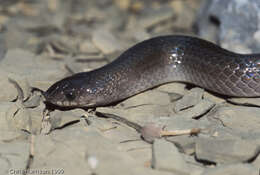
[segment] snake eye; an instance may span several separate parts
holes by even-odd
[[[72,92],[67,93],[65,94],[66,98],[70,101],[74,100],[76,97],[74,93]]]

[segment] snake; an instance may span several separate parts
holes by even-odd
[[[107,106],[121,101],[152,88],[171,82],[180,82],[194,85],[205,89],[214,93],[229,97],[256,97],[260,96],[260,54],[242,54],[233,52],[223,48],[209,41],[192,36],[180,35],[168,35],[164,36],[160,36],[145,40],[131,47],[124,52],[115,60],[99,68],[86,72],[77,73],[58,81],[49,87],[43,94],[46,103],[60,107],[94,108],[102,106]]]

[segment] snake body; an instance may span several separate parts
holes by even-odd
[[[54,83],[44,94],[46,102],[55,105],[62,107],[95,107],[108,105],[112,103],[117,102],[154,87],[170,82],[181,82],[190,83],[216,93],[228,96],[245,97],[251,97],[260,96],[260,54],[240,54],[229,51],[205,40],[194,37],[177,35],[171,36],[162,36],[143,41],[135,45],[124,52],[116,59],[112,62],[98,69],[88,72],[78,73]]]

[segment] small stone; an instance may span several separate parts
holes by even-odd
[[[152,159],[152,167],[159,170],[164,171],[166,171],[178,174],[179,175],[189,175],[190,173],[189,167],[188,166],[184,159],[184,158],[179,152],[175,145],[162,139],[156,139],[153,144],[152,151],[153,152]]]
[[[196,150],[196,159],[201,160],[223,164],[226,163],[240,163],[245,162],[251,159],[256,156],[259,151],[259,145],[255,143],[257,142],[235,139],[216,139],[204,138],[200,138],[196,140],[195,152]]]

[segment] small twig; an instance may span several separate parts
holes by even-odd
[[[162,135],[160,136],[170,136],[185,135],[195,135],[199,133],[200,131],[200,129],[198,128],[192,128],[194,129],[181,130],[167,131],[161,130],[160,134]]]
[[[187,135],[198,135],[196,134],[200,133],[201,129],[197,128],[195,128],[184,130],[177,130],[167,131],[162,129],[164,128],[154,125],[156,124],[148,124],[144,126],[143,126],[141,130],[141,135],[144,140],[151,143],[155,140],[153,139],[160,138],[166,136],[170,136]]]

